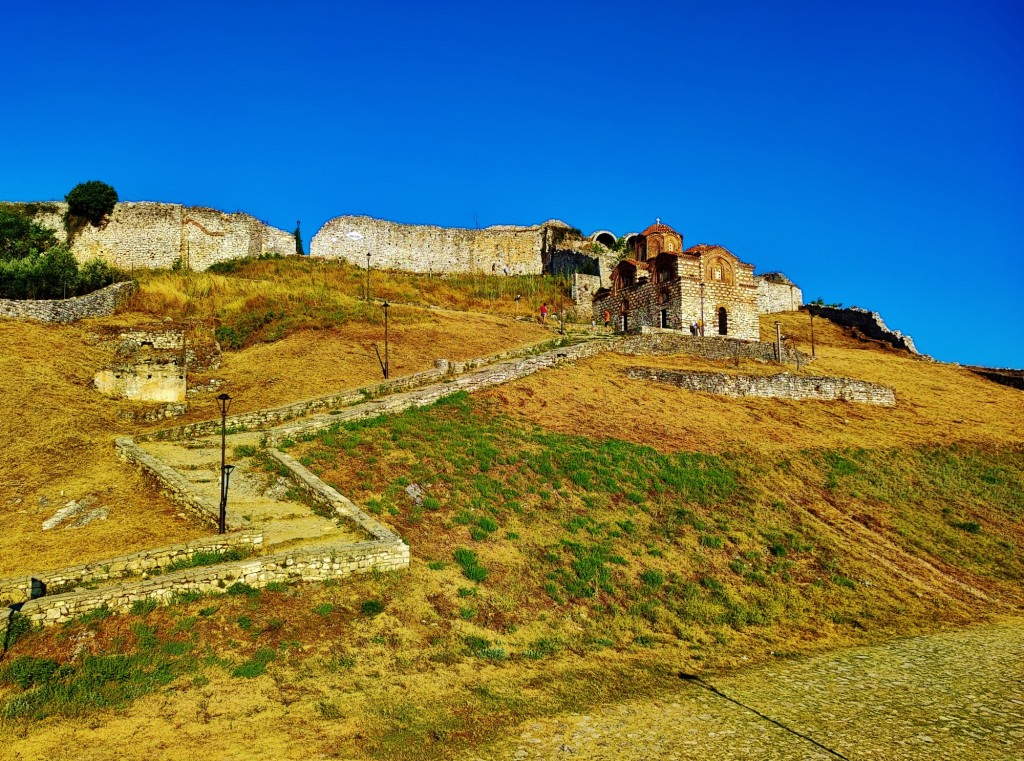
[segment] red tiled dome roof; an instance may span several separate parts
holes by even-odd
[[[673,228],[658,221],[644,230],[640,235],[645,236],[655,233],[672,233],[679,234]]]

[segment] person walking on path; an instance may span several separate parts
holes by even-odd
[[[542,304],[540,311],[540,321],[542,324],[546,324],[547,314],[548,314],[548,310],[546,302]]]
[[[606,308],[603,315],[604,319],[604,324],[606,328],[610,327],[610,311]]]

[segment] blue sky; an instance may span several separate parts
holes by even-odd
[[[5,7],[0,64],[5,72],[0,127],[0,199],[59,199],[77,182],[97,178],[115,185],[123,200],[156,200],[246,211],[289,231],[300,218],[306,241],[331,216],[361,213],[404,222],[472,227],[562,219],[584,230],[639,231],[659,217],[683,233],[686,243],[720,243],[762,271],[782,270],[803,287],[806,296],[879,310],[890,326],[913,335],[920,350],[945,361],[1024,367],[1024,5],[986,0],[910,2],[481,2],[387,3],[225,2],[130,3],[115,1],[99,4],[18,2]]]

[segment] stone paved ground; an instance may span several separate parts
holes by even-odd
[[[706,682],[725,695],[765,715],[767,720],[696,683],[680,680],[678,692],[654,701],[638,701],[600,707],[587,715],[569,715],[524,723],[510,739],[490,748],[480,759],[735,759],[1024,759],[1024,620],[1019,619],[962,631],[907,639],[880,646],[857,648],[795,661],[784,661],[720,677],[706,677]],[[808,738],[783,729],[768,718]]]

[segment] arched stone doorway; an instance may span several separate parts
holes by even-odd
[[[728,335],[728,315],[725,307],[719,307],[718,312],[718,329],[719,335]]]

